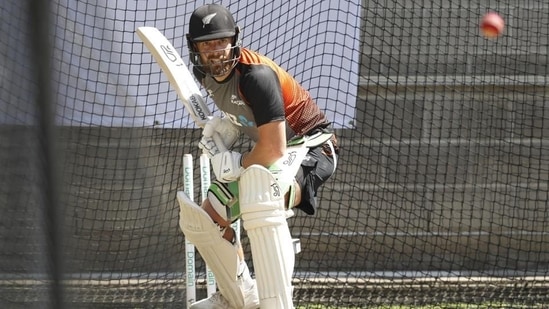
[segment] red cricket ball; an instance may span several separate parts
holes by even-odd
[[[483,35],[488,38],[494,38],[499,36],[502,34],[505,27],[505,23],[502,17],[498,13],[494,12],[489,12],[484,15],[482,19],[480,28]]]

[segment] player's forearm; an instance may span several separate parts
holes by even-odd
[[[243,154],[242,161],[242,167],[246,168],[254,164],[258,164],[263,166],[267,168],[275,162],[284,155],[286,145],[282,143],[282,146],[272,147],[274,146],[263,146],[260,144],[256,144],[251,151]]]
[[[279,159],[283,156],[286,150],[286,142],[285,121],[272,121],[272,122],[264,124],[258,127],[259,137],[256,143],[250,152],[245,154],[242,161],[242,166],[246,168],[254,164],[258,164],[268,168]]]

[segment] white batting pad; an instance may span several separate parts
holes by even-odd
[[[177,199],[180,206],[180,218],[179,225],[186,238],[195,245],[201,255],[214,274],[221,294],[228,300],[232,307],[237,308],[244,308],[244,298],[243,293],[237,282],[239,260],[236,247],[226,240],[222,238],[218,227],[204,210],[193,202],[189,198],[182,190],[177,193]]]
[[[270,171],[260,165],[253,165],[242,172],[239,186],[241,211],[243,222],[243,226],[246,230],[249,238],[253,256],[253,261],[259,293],[261,309],[283,309],[293,308],[292,294],[293,290],[291,283],[295,259],[292,238],[287,224],[284,206],[284,195],[278,183]]]
[[[287,147],[285,152],[283,156],[269,167],[269,171],[273,174],[281,187],[283,192],[286,192],[291,184],[292,184],[295,177],[303,160],[308,152],[308,148],[303,145],[299,145]]]

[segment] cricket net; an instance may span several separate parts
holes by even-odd
[[[293,236],[301,240],[302,252],[297,255],[294,281],[296,306],[315,308],[320,304],[336,308],[411,305],[481,304],[493,307],[542,307],[549,304],[549,211],[549,109],[549,5],[544,1],[522,0],[479,1],[467,0],[427,1],[214,1],[227,6],[242,29],[242,44],[272,58],[305,85],[333,123],[341,148],[336,174],[319,190],[319,212],[312,217],[299,212],[289,220]],[[185,265],[185,240],[178,226],[177,191],[183,189],[182,155],[191,154],[198,161],[200,130],[194,125],[156,63],[134,32],[138,26],[154,26],[161,30],[187,62],[187,22],[191,12],[204,1],[135,1],[4,0],[0,5],[0,171],[0,306],[4,308],[184,308],[188,284],[196,285],[198,298],[205,296],[206,270],[197,252],[195,268],[197,279],[189,282]],[[489,11],[498,12],[506,22],[502,36],[488,40],[479,31],[480,18]],[[194,176],[195,200],[200,199],[198,163]],[[237,143],[240,150],[248,150],[252,145],[244,138]],[[246,234],[242,230],[247,259],[252,260]]]

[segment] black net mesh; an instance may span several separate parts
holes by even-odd
[[[545,111],[548,100],[549,5],[543,1],[524,0],[478,1],[331,1],[217,1],[233,12],[242,32],[243,45],[267,55],[293,74],[309,91],[334,124],[341,148],[337,171],[319,192],[320,211],[312,217],[300,212],[289,220],[293,236],[301,240],[302,252],[297,255],[294,279],[296,308],[360,308],[433,305],[439,306],[540,307],[548,304],[549,220],[547,209],[549,172],[549,117]],[[6,308],[55,307],[55,299],[63,299],[68,308],[184,308],[187,286],[183,236],[178,227],[177,191],[183,188],[182,155],[191,153],[195,159],[195,196],[199,198],[198,143],[201,133],[178,100],[177,94],[134,32],[138,26],[156,26],[188,62],[185,38],[189,14],[203,1],[50,1],[49,19],[52,101],[38,95],[44,80],[37,77],[37,32],[32,30],[31,2],[10,0],[0,3],[0,113],[0,305]],[[503,35],[489,40],[478,29],[483,14],[496,11],[506,20]],[[206,266],[196,254],[197,297],[206,296]],[[49,120],[56,133],[44,141],[43,122]],[[54,120],[42,116],[43,103],[56,110]],[[55,179],[58,199],[44,198]],[[252,260],[246,234],[242,230],[247,259]],[[246,139],[237,144],[243,151],[251,146]],[[56,148],[52,159],[42,143]],[[50,164],[57,164],[59,178],[54,177]],[[52,213],[61,215],[52,222]]]

